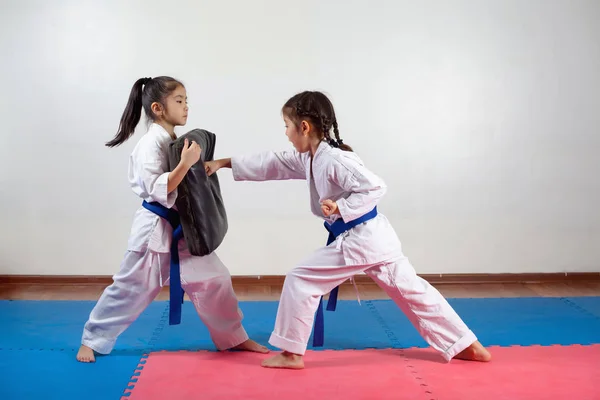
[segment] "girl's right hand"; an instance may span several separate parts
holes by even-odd
[[[189,144],[187,137],[184,141],[184,146],[182,150],[181,156],[181,160],[180,162],[184,164],[188,169],[190,168],[199,161],[201,152],[202,150],[198,144],[193,141]]]
[[[206,161],[204,164],[207,175],[210,176],[216,172],[221,168],[221,166],[218,160],[214,160],[216,161]]]

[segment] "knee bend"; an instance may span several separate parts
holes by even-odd
[[[303,280],[304,278],[303,279],[304,274],[302,273],[302,269],[297,267],[288,272],[285,277],[284,284],[295,284]]]
[[[217,277],[210,281],[211,286],[212,285],[220,290],[233,290],[232,287],[232,282],[231,278],[228,274],[227,276],[221,276]]]
[[[285,279],[283,287],[283,291],[288,292],[292,292],[296,295],[304,294],[307,295],[314,295],[317,291],[313,282],[309,279],[307,279],[307,275],[302,268],[296,268],[291,271],[287,273]]]
[[[232,282],[230,276],[220,275],[222,276],[217,276],[206,279],[197,279],[192,281],[184,282],[182,279],[182,288],[201,288],[214,290],[218,290],[227,289],[232,287]]]

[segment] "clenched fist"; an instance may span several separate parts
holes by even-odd
[[[181,154],[181,161],[188,169],[190,168],[199,161],[201,152],[202,150],[198,144],[193,141],[189,144],[187,137],[184,141],[184,145]]]
[[[323,213],[324,216],[327,217],[331,216],[333,214],[339,214],[339,211],[337,203],[331,200],[324,200],[321,205],[321,209]]]
[[[216,172],[221,168],[220,163],[217,161],[206,161],[205,163],[204,161],[205,170],[208,176],[210,176]]]

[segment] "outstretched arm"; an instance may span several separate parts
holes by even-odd
[[[304,163],[300,156],[297,152],[286,151],[282,152],[274,152],[270,151],[255,154],[230,158],[226,158],[213,161],[205,162],[205,168],[208,175],[210,176],[221,168],[231,168],[232,170],[234,179],[240,181],[258,181],[277,180],[306,179],[306,175]]]
[[[204,163],[206,172],[208,176],[210,176],[222,168],[231,168],[231,158],[223,158],[225,159],[221,159],[212,161],[205,161]]]

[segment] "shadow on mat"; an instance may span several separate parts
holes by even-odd
[[[342,353],[354,352],[353,357],[338,357],[337,354],[341,351],[329,350],[324,350],[319,353],[327,353],[327,359],[314,360],[310,352],[305,355],[304,359],[306,367],[331,368],[337,368],[351,364],[355,364],[362,367],[372,365],[380,365],[381,358],[375,360],[370,357],[364,357],[369,353],[376,353],[380,357],[388,357],[392,363],[394,358],[398,363],[407,362],[411,360],[419,360],[428,361],[440,364],[446,364],[445,360],[438,354],[428,349],[413,348],[409,349],[386,349],[346,350]],[[259,365],[262,360],[278,354],[277,350],[266,354],[252,354],[253,357],[231,357],[231,362],[246,365]],[[231,354],[240,353],[236,351],[231,351],[222,353],[215,353],[215,357],[231,356]]]
[[[139,355],[140,357],[146,354],[150,354],[153,350],[147,349],[115,349],[111,351],[111,353],[106,355],[97,353],[95,351],[95,355],[96,359],[105,357],[104,358],[116,355],[128,356]],[[72,351],[76,353],[79,349],[73,349]]]
[[[429,349],[419,348],[412,348],[400,350],[403,354],[406,359],[413,360],[420,360],[433,362],[441,364],[448,364],[442,357],[442,356],[433,351]]]

